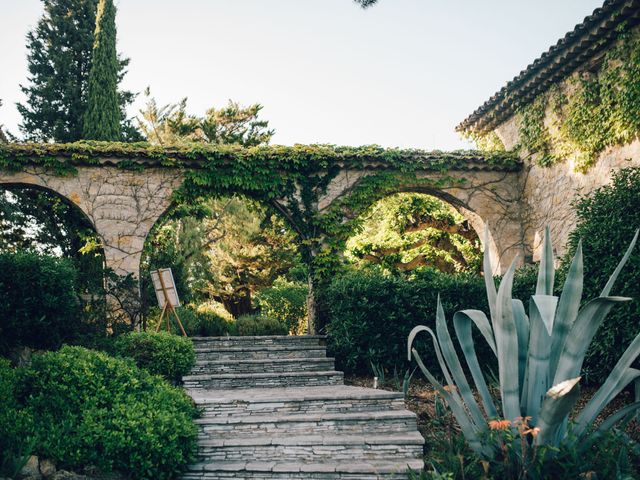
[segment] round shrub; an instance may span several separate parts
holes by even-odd
[[[236,320],[235,329],[235,334],[239,336],[281,335],[287,335],[288,331],[286,325],[285,325],[276,319],[262,315],[243,315]]]
[[[570,236],[568,253],[562,260],[561,270],[567,271],[577,246],[578,242],[582,238],[584,258],[584,283],[583,300],[589,300],[599,295],[630,243],[636,230],[640,227],[640,168],[628,168],[613,174],[612,183],[602,187],[587,195],[580,197],[576,202],[577,226]],[[621,354],[631,342],[638,332],[638,319],[640,315],[640,246],[636,246],[629,260],[612,289],[611,295],[631,297],[632,301],[616,306],[611,312],[596,334],[586,357],[583,372],[588,382],[601,382],[606,378]]]
[[[277,319],[287,327],[288,331],[294,334],[304,334],[307,329],[307,305],[308,285],[301,283],[288,282],[283,280],[279,280],[271,287],[265,288],[259,291],[255,297],[256,303],[262,314]]]
[[[20,345],[38,349],[58,348],[62,343],[75,340],[81,333],[83,327],[81,311],[76,289],[77,272],[70,260],[31,253],[2,253],[0,257],[0,321],[0,351],[7,351]]]
[[[17,399],[33,419],[33,434],[36,440],[35,454],[54,460],[62,468],[74,470],[93,465],[104,471],[118,471],[133,479],[171,479],[195,457],[197,429],[193,421],[197,411],[185,392],[170,385],[162,379],[136,367],[131,360],[110,357],[106,354],[79,347],[64,347],[59,351],[35,355],[31,365],[24,373],[17,387]]]
[[[31,428],[31,418],[23,411],[17,408],[16,392],[17,378],[17,371],[13,369],[7,360],[0,357],[0,475],[16,476],[27,456],[32,453],[33,443],[32,438],[29,434]]]
[[[166,332],[131,332],[116,338],[115,349],[118,355],[132,358],[140,368],[144,368],[151,373],[160,375],[171,381],[177,381],[189,372],[195,363],[195,354],[193,344],[188,338],[182,337]]]

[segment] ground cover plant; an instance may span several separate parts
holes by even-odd
[[[474,454],[490,463],[502,457],[514,474],[510,478],[534,478],[549,461],[555,462],[565,454],[588,455],[607,443],[616,424],[627,424],[640,406],[640,401],[622,408],[605,419],[595,428],[594,421],[616,396],[640,375],[631,365],[640,352],[640,333],[623,354],[607,379],[584,407],[569,420],[569,415],[579,397],[580,387],[580,374],[586,351],[598,328],[615,305],[630,299],[610,295],[615,281],[630,256],[638,236],[637,232],[627,251],[597,298],[580,307],[583,289],[583,267],[582,248],[579,244],[566,278],[560,299],[553,295],[554,275],[552,248],[547,228],[535,294],[531,298],[528,317],[521,301],[511,299],[514,265],[510,267],[497,290],[491,276],[491,266],[488,251],[484,258],[485,280],[491,321],[479,310],[458,311],[452,319],[459,344],[477,392],[474,396],[448,330],[442,305],[438,299],[435,333],[430,327],[420,326],[413,329],[408,338],[408,355],[413,357],[426,377],[446,402],[457,422],[468,446]],[[499,399],[495,402],[479,364],[471,332],[472,326],[476,327],[497,358]],[[444,386],[430,371],[413,345],[415,336],[424,331],[431,336],[440,369],[445,380]]]

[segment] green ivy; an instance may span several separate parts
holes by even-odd
[[[517,111],[518,121],[519,145],[515,148],[533,156],[539,165],[548,166],[572,157],[577,171],[586,171],[595,163],[599,155],[608,147],[627,144],[637,138],[640,131],[640,31],[622,34],[618,43],[608,51],[596,72],[577,72],[561,85],[557,84]],[[494,142],[495,131],[474,138],[479,148],[488,149]]]
[[[408,185],[427,193],[443,186],[466,180],[442,175],[440,180],[417,179],[415,172],[427,170],[444,174],[450,170],[467,170],[474,164],[512,171],[519,169],[519,160],[514,153],[499,151],[490,152],[464,151],[443,152],[406,149],[386,149],[378,146],[346,147],[327,145],[263,146],[247,148],[239,146],[190,143],[164,148],[143,143],[128,143],[85,141],[68,144],[0,144],[0,169],[15,172],[34,165],[50,169],[55,175],[74,174],[80,165],[97,165],[100,159],[111,158],[121,168],[140,171],[149,166],[179,168],[184,172],[185,180],[173,196],[177,205],[196,205],[205,198],[241,193],[263,202],[280,212],[299,235],[304,259],[311,267],[314,277],[322,278],[332,273],[340,262],[340,256],[335,253],[344,249],[344,242],[359,226],[358,215],[379,199]],[[344,169],[366,169],[372,172],[359,181],[346,196],[335,201],[323,211],[319,212],[316,204],[332,180]]]

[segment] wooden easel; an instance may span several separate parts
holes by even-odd
[[[162,272],[158,271],[158,277],[162,288],[163,294],[165,300],[158,324],[156,328],[157,333],[160,329],[161,324],[166,312],[166,328],[169,333],[170,331],[170,320],[169,317],[172,312],[176,319],[182,333],[184,337],[188,337],[187,336],[177,312],[175,308],[172,304],[166,288],[162,274]],[[166,311],[169,310],[169,313]]]

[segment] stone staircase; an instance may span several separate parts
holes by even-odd
[[[407,467],[417,470],[422,469],[423,439],[417,430],[416,416],[405,409],[402,395],[398,393],[343,385],[343,373],[335,371],[333,359],[327,358],[323,336],[263,336],[259,337],[219,337],[193,338],[198,360],[191,373],[183,378],[185,387],[201,410],[198,461],[182,476],[182,480],[245,479],[407,479]]]

